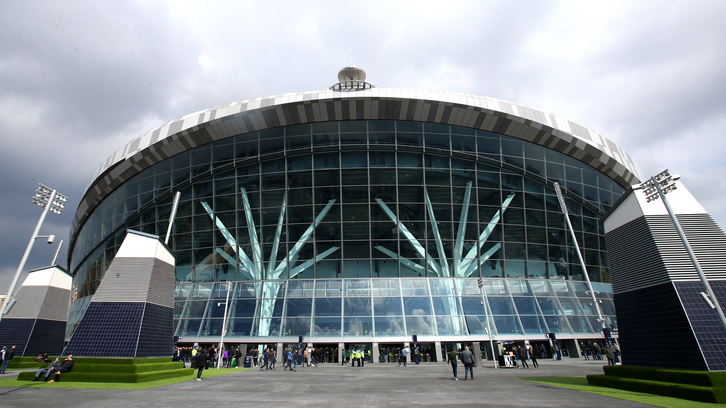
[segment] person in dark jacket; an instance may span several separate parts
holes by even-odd
[[[518,346],[517,353],[517,355],[521,363],[521,365],[523,369],[527,369],[528,365],[526,361],[527,359],[527,353],[525,349],[520,346]]]
[[[464,380],[467,380],[470,373],[471,377],[471,380],[474,380],[473,369],[475,360],[473,354],[470,350],[469,346],[466,346],[464,351],[462,351],[461,356],[461,360],[464,365],[465,371],[465,376]]]
[[[208,363],[207,356],[207,350],[205,349],[200,349],[197,354],[197,359],[196,359],[198,371],[196,378],[197,381],[202,381],[201,377],[204,369]]]
[[[540,345],[536,345],[530,349],[530,357],[532,361],[533,366],[536,370],[538,367],[538,361],[537,361],[540,350]]]
[[[0,368],[0,374],[4,374],[8,365],[14,356],[15,352],[16,346],[13,345],[10,349],[5,350],[4,360],[1,367]]]
[[[60,367],[56,370],[54,376],[52,380],[47,383],[52,383],[59,380],[60,378],[61,373],[66,373],[71,371],[73,367],[74,363],[72,356],[73,355],[69,355],[63,362]],[[47,375],[46,373],[46,377],[47,379]]]
[[[54,373],[61,364],[59,357],[57,357],[50,365],[45,368],[41,368],[37,371],[33,382],[37,382],[40,377],[40,375],[45,374],[43,381],[47,381],[49,376]]]
[[[615,365],[614,361],[615,355],[613,351],[609,345],[606,345],[605,348],[604,352],[606,356],[608,361],[608,365]]]

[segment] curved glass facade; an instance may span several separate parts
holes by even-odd
[[[475,278],[484,276],[496,334],[530,336],[545,333],[598,333],[595,311],[585,295],[584,276],[551,183],[558,181],[565,190],[568,209],[591,279],[599,284],[603,311],[611,325],[615,327],[601,216],[623,193],[622,187],[592,167],[553,150],[504,135],[460,127],[416,122],[370,120],[311,123],[246,133],[185,151],[141,172],[105,198],[75,234],[70,267],[75,277],[67,333],[71,333],[129,228],[158,235],[166,234],[173,192],[182,191],[170,244],[176,257],[175,318],[177,334],[191,339],[219,335],[224,307],[216,306],[227,294],[221,281],[235,281],[228,336],[241,338],[290,336],[335,337],[472,336],[483,335],[483,308]]]

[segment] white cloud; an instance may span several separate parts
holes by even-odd
[[[497,97],[552,111],[590,127],[624,147],[648,176],[670,167],[719,222],[726,223],[725,190],[719,187],[726,139],[721,136],[726,120],[726,83],[721,78],[726,66],[725,29],[721,21],[726,5],[722,1],[665,2],[532,2],[522,3],[462,1],[447,2],[421,1],[343,3],[322,1],[170,1],[31,2],[7,0],[0,15],[0,170],[5,177],[0,186],[0,207],[16,209],[0,218],[4,233],[0,241],[5,256],[0,264],[0,291],[20,257],[39,214],[28,201],[38,181],[57,188],[70,197],[69,209],[60,217],[49,217],[45,229],[67,235],[73,213],[90,176],[111,153],[147,130],[194,111],[247,98],[323,88],[336,82],[337,70],[346,65],[359,65],[367,71],[369,81],[382,87],[417,88],[455,91]],[[39,267],[46,254],[39,249],[30,256]]]

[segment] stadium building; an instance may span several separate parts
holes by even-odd
[[[66,337],[70,338],[128,230],[166,236],[174,193],[182,192],[168,245],[176,259],[174,293],[174,329],[182,344],[220,342],[226,311],[227,329],[223,342],[250,346],[296,343],[301,335],[307,344],[339,350],[353,344],[373,351],[373,361],[381,351],[410,343],[414,334],[429,360],[441,359],[440,349],[450,343],[475,345],[488,352],[491,338],[499,344],[547,342],[547,333],[554,333],[565,355],[576,356],[579,341],[603,341],[602,327],[595,308],[600,306],[608,328],[617,329],[606,252],[602,218],[629,186],[642,181],[641,171],[621,148],[587,127],[554,114],[512,102],[461,93],[377,87],[365,81],[365,73],[357,67],[345,67],[338,75],[339,82],[327,89],[242,100],[175,119],[132,140],[107,159],[94,174],[74,217],[68,265],[73,279]],[[573,226],[598,300],[594,305],[553,186],[556,181],[562,186]],[[234,283],[228,302],[227,282]],[[484,295],[476,283],[482,277]]]

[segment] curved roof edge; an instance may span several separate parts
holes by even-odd
[[[73,235],[77,226],[86,220],[88,209],[93,208],[122,183],[152,165],[189,149],[242,133],[289,125],[329,121],[354,120],[402,120],[438,123],[495,132],[541,145],[568,155],[595,168],[609,176],[625,188],[643,179],[642,172],[627,153],[617,145],[588,127],[554,114],[523,105],[493,98],[453,92],[392,88],[374,88],[352,93],[338,92],[331,90],[308,91],[248,99],[192,113],[166,123],[132,140],[108,158],[92,177],[75,214],[72,230]]]

